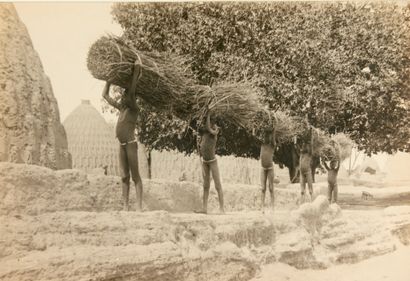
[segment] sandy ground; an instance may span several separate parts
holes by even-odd
[[[338,203],[342,209],[356,209],[360,210],[379,209],[386,208],[390,206],[410,205],[410,181],[404,182],[399,186],[395,185],[394,182],[386,182],[380,183],[383,187],[373,185],[377,178],[372,179],[371,184],[364,183],[359,185],[355,185],[350,178],[340,178],[338,186],[339,194],[338,199]],[[327,196],[327,183],[325,179],[319,177],[314,185],[314,192],[315,196],[322,194]],[[288,184],[284,189],[298,193],[300,189],[300,184]],[[371,194],[372,198],[363,199],[362,196],[363,192]]]
[[[323,270],[300,270],[283,263],[276,263],[264,266],[260,273],[251,281],[286,281],[290,280],[295,281],[355,281],[410,281],[410,268],[409,264],[410,258],[410,247],[401,247],[394,252],[382,256],[376,257],[354,264],[347,264],[339,265]]]
[[[35,166],[0,163],[0,280],[133,280],[152,281],[175,280],[215,281],[280,280],[306,280],[371,281],[375,280],[410,281],[408,267],[410,243],[410,205],[405,196],[410,190],[407,186],[397,188],[374,188],[374,200],[361,201],[361,190],[370,188],[365,186],[353,186],[347,181],[340,185],[342,208],[335,204],[329,205],[325,196],[326,182],[315,183],[315,201],[299,206],[295,204],[299,194],[299,185],[280,186],[275,191],[276,200],[275,212],[258,212],[260,189],[256,185],[224,184],[227,214],[217,216],[217,195],[213,188],[210,197],[210,215],[195,214],[191,211],[200,205],[201,186],[195,183],[160,180],[144,180],[144,207],[147,211],[141,214],[120,211],[120,178],[97,175],[88,175],[76,170],[53,171],[49,169]],[[391,202],[392,195],[401,199],[388,209],[379,205],[381,201]],[[354,200],[366,210],[359,210],[342,204]],[[131,203],[135,204],[133,192]]]

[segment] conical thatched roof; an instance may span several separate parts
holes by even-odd
[[[107,123],[98,111],[92,106],[88,100],[83,100],[81,104],[72,112],[68,116],[63,123],[67,134],[68,144],[68,149],[72,156],[73,168],[84,170],[90,172],[95,169],[104,167],[106,164],[108,167],[108,174],[115,175],[119,175],[118,148],[118,142],[116,141],[114,131]]]

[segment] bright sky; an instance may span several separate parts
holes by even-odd
[[[112,4],[107,2],[85,3],[18,3],[14,4],[21,19],[26,26],[28,30],[34,46],[40,57],[46,74],[50,77],[53,89],[60,111],[60,115],[62,122],[72,110],[80,104],[82,99],[89,99],[94,106],[101,112],[101,94],[104,83],[93,78],[87,69],[86,60],[88,49],[93,42],[101,36],[107,33],[121,35],[121,29],[119,25],[114,23],[110,14]],[[105,114],[106,119],[113,119],[111,115]]]

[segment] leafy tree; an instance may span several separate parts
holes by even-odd
[[[331,134],[342,131],[350,135],[360,149],[364,149],[368,154],[383,151],[390,153],[398,150],[409,151],[409,131],[410,57],[410,6],[399,6],[394,3],[276,3],[124,3],[114,4],[112,12],[114,18],[123,28],[125,37],[134,43],[135,47],[143,51],[164,51],[186,56],[189,65],[200,83],[210,85],[215,82],[227,80],[247,80],[264,89],[264,100],[271,109],[280,109],[301,117],[307,116],[311,124]],[[181,124],[165,116],[152,115],[148,110],[146,118],[152,122],[147,129],[146,143],[158,145],[161,149],[175,148],[190,154],[194,149],[192,138],[181,148],[181,140],[172,131]],[[219,154],[258,157],[258,145],[244,129],[228,127],[224,128]],[[286,150],[291,144],[281,146],[282,152],[277,153],[276,161],[292,168],[297,164]],[[165,129],[157,135],[149,136],[158,125],[167,124]]]

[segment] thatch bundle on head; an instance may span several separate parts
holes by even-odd
[[[306,130],[306,126],[301,118],[291,116],[291,115],[279,110],[274,112],[268,109],[261,109],[254,115],[254,119],[252,121],[255,135],[258,140],[263,141],[263,137],[264,131],[269,130],[275,129],[276,143],[280,144],[293,141],[294,137],[298,137],[302,135]]]
[[[352,140],[346,135],[342,133],[337,134],[330,137],[320,130],[315,130],[314,139],[314,155],[319,156],[326,161],[335,160],[342,161],[349,157],[351,153],[352,144]]]
[[[258,92],[248,83],[227,83],[216,85],[212,87],[197,84],[192,75],[184,65],[184,61],[180,57],[172,56],[168,54],[158,54],[138,51],[133,47],[132,42],[124,41],[121,37],[105,36],[95,42],[91,47],[88,54],[87,63],[88,68],[93,76],[98,79],[108,81],[123,88],[129,88],[134,71],[138,70],[138,80],[136,84],[136,94],[150,105],[161,111],[166,111],[191,124],[191,120],[196,120],[199,126],[203,126],[208,112],[214,117],[235,125],[243,127],[249,131],[254,131],[256,138],[262,141],[265,130],[276,128],[276,139],[279,144],[292,141],[295,136],[305,142],[308,130],[308,124],[302,119],[280,111],[273,112],[263,107],[259,100]],[[340,136],[336,137],[334,142],[323,132],[315,129],[314,138],[314,154],[329,159],[346,157],[350,152],[351,142]]]
[[[132,43],[124,41],[121,37],[105,36],[95,42],[91,47],[88,54],[87,63],[88,68],[93,76],[98,79],[107,81],[124,88],[130,87],[135,61],[139,69],[140,73],[136,89],[136,94],[152,106],[160,110],[169,111],[179,118],[188,121],[195,119],[202,122],[207,112],[215,116],[240,126],[247,127],[252,119],[251,115],[260,108],[257,91],[247,83],[227,83],[211,87],[198,85],[184,66],[181,58],[169,55],[141,52],[132,47]]]
[[[261,105],[258,97],[258,93],[250,84],[241,82],[243,83],[224,83],[216,85],[212,87],[201,87],[205,90],[200,90],[194,95],[193,112],[193,117],[201,121],[205,119],[207,112],[218,119],[219,118],[223,119],[238,126],[249,128],[251,124],[254,114],[260,109]]]
[[[350,157],[352,151],[353,143],[353,142],[350,137],[343,133],[339,133],[334,135],[333,135],[331,139],[336,143],[338,144],[339,148],[339,155],[341,162],[349,157]]]
[[[313,142],[313,155],[317,156],[322,157],[326,154],[328,150],[331,146],[329,142],[330,141],[330,137],[323,132],[322,130],[318,129],[314,128],[316,129],[313,129],[313,138],[312,136]]]
[[[307,129],[302,119],[298,117],[291,116],[284,112],[280,111],[276,111],[275,114],[277,122],[276,123],[277,139],[279,143],[281,143],[293,141],[294,137],[302,135]]]
[[[320,148],[319,150],[318,148],[318,154],[316,154],[322,158],[322,159],[326,161],[335,160],[340,160],[340,148],[339,144],[333,141],[329,138],[325,139],[322,139],[325,141]]]
[[[195,85],[194,80],[187,75],[182,67],[182,62],[176,57],[172,57],[168,55],[143,52],[138,51],[120,37],[110,36],[104,36],[95,42],[91,47],[88,54],[87,63],[88,68],[93,76],[98,79],[108,81],[123,88],[129,88],[134,68],[136,62],[139,68],[140,74],[136,89],[138,95],[151,105],[161,110],[173,109],[178,117],[184,119],[190,115],[193,92]]]
[[[252,129],[252,133],[256,139],[257,139],[261,142],[263,142],[265,138],[264,139],[265,132],[269,131],[272,132],[276,125],[276,121],[274,113],[269,110],[265,108],[261,108],[253,114],[250,127],[248,128]]]

